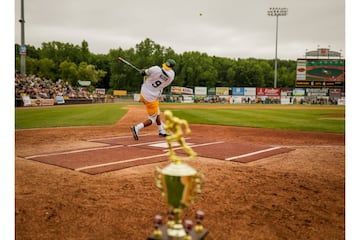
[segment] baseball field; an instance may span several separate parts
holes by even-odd
[[[205,214],[203,224],[209,231],[206,240],[271,239],[345,239],[345,107],[341,106],[279,105],[163,104],[162,110],[169,109],[177,116],[188,121],[192,131],[185,139],[199,156],[189,164],[205,175],[205,183],[201,193],[194,203],[185,210],[182,218],[194,220],[195,212],[201,209]],[[129,127],[147,118],[143,105],[135,104],[97,104],[82,106],[63,106],[15,109],[15,230],[17,239],[145,239],[153,232],[153,218],[157,213],[166,218],[167,208],[164,200],[155,185],[154,172],[156,167],[163,168],[168,164],[166,150],[163,146],[164,139],[157,136],[157,128],[153,125],[141,131],[139,141],[133,141]]]

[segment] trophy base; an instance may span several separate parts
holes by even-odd
[[[168,236],[172,237],[175,240],[182,240],[186,235],[186,233],[182,225],[183,224],[174,224],[172,228],[168,228],[167,230]]]
[[[181,237],[173,237],[168,235],[168,228],[167,224],[162,224],[159,229],[162,231],[162,237],[160,237],[160,238],[153,235],[151,235],[146,239],[149,240],[175,240],[184,239],[185,236]],[[205,240],[205,238],[208,234],[210,232],[206,229],[203,229],[203,231],[198,233],[193,229],[187,234],[192,237],[192,240]]]

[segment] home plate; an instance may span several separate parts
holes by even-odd
[[[167,142],[162,142],[158,143],[150,144],[147,146],[151,147],[162,148],[167,149],[169,146]],[[177,143],[172,143],[172,147],[179,147],[180,145],[180,144],[176,142]],[[190,146],[194,144],[192,143],[188,143],[186,144]]]

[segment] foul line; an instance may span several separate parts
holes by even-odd
[[[274,150],[282,148],[280,147],[274,147],[272,148],[266,149],[250,153],[237,156],[226,158],[224,159],[228,161],[240,158],[242,158],[258,154]]]
[[[93,151],[100,150],[116,148],[123,147],[123,145],[116,145],[112,146],[100,147],[96,148],[86,149],[75,150],[63,152],[54,153],[42,154],[30,156],[24,157],[26,159],[30,159],[40,157],[52,156],[57,155],[62,155],[66,154],[77,153],[89,151]]]
[[[133,162],[135,161],[149,159],[157,157],[165,156],[168,154],[160,154],[156,155],[144,157],[141,157],[132,159],[116,161],[117,162],[112,162],[101,164],[94,165],[82,167],[73,170],[77,171],[81,171],[83,170],[95,168],[107,166],[114,165],[121,163]]]

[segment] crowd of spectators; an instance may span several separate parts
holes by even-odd
[[[80,87],[72,87],[69,83],[65,82],[60,79],[55,82],[49,79],[43,78],[38,77],[34,75],[28,76],[22,76],[19,74],[15,74],[15,98],[20,100],[22,96],[28,96],[32,99],[54,99],[58,96],[63,96],[64,99],[91,99],[92,95],[84,88]]]

